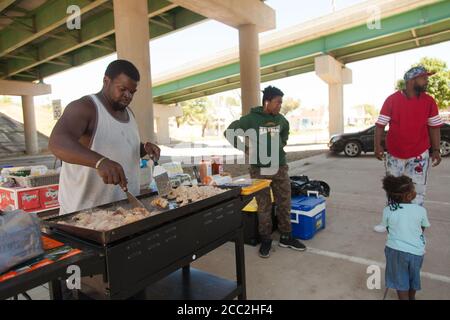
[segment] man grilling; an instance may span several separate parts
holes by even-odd
[[[110,63],[105,72],[102,89],[99,93],[86,96],[72,102],[66,107],[62,116],[56,124],[51,134],[49,142],[49,148],[55,156],[63,161],[60,178],[59,191],[60,214],[65,214],[125,199],[127,195],[122,191],[127,189],[134,195],[139,194],[139,176],[140,170],[139,159],[147,154],[153,159],[159,159],[160,153],[160,148],[149,142],[141,143],[136,120],[129,106],[137,89],[140,78],[139,72],[131,62],[124,60],[117,60]]]

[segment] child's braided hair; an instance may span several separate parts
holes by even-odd
[[[400,204],[403,200],[404,193],[408,193],[414,190],[414,185],[412,180],[410,177],[403,175],[399,177],[395,177],[392,175],[388,175],[382,180],[383,184],[383,188],[386,192],[388,200],[388,204],[391,210],[394,211],[401,207]]]

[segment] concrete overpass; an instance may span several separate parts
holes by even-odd
[[[137,116],[142,140],[154,140],[153,120],[156,116],[158,131],[158,143],[169,142],[167,118],[179,114],[181,110],[167,105],[173,103],[240,87],[242,92],[242,107],[245,114],[252,106],[260,104],[260,82],[272,80],[315,70],[318,76],[329,84],[330,108],[330,133],[343,132],[343,85],[351,82],[351,70],[345,67],[345,63],[446,41],[450,38],[450,0],[371,0],[263,38],[260,47],[258,33],[275,28],[275,12],[259,0],[238,1],[234,0],[73,0],[70,4],[77,6],[78,12],[70,10],[66,0],[0,0],[0,78],[4,81],[18,80],[32,82],[117,51],[118,57],[131,60],[142,72],[140,86],[151,90],[139,90],[131,106]],[[152,82],[148,41],[206,19],[215,19],[239,30],[239,47],[212,59],[207,62],[203,61],[159,78]],[[31,91],[16,92],[23,97],[25,127],[35,136],[34,107]],[[27,152],[36,153],[36,140],[32,137]],[[0,86],[0,94],[8,94],[4,86]],[[76,28],[77,21],[81,24],[82,28]],[[12,81],[8,87],[16,86]]]
[[[101,57],[116,51],[119,58],[132,61],[141,72],[140,86],[151,90],[138,90],[131,106],[137,118],[142,141],[154,140],[154,113],[151,74],[149,40],[170,33],[208,18],[215,19],[238,29],[241,46],[241,82],[244,89],[243,100],[245,105],[253,105],[260,99],[259,88],[260,83],[258,33],[275,28],[275,11],[259,0],[236,1],[232,0],[71,0],[0,0],[0,79],[9,83],[9,87],[14,87],[19,84],[15,81],[41,82],[46,77]],[[17,93],[23,97],[24,113],[31,115],[24,117],[24,126],[33,133],[27,146],[27,153],[37,153],[37,146],[34,117],[33,95],[29,95],[31,91]],[[0,89],[0,94],[11,94],[6,90]]]
[[[313,71],[329,85],[330,134],[343,132],[343,85],[351,83],[351,70],[345,67],[347,63],[442,42],[450,40],[450,1],[416,0],[375,0],[362,3],[261,38],[260,62],[261,68],[261,81],[268,81]],[[155,79],[153,88],[154,102],[165,105],[229,90],[240,87],[239,48],[233,48],[210,59],[192,63],[184,68]],[[244,104],[243,113],[249,112]]]

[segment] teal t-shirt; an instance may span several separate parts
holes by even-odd
[[[393,249],[421,256],[425,253],[425,249],[426,241],[423,233],[421,227],[429,227],[430,225],[427,217],[427,213],[426,209],[416,204],[409,204],[402,203],[397,210],[392,211],[389,206],[384,209],[383,214],[383,219],[382,224],[388,228],[388,234],[386,244],[389,247]]]

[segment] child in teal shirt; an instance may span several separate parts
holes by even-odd
[[[426,242],[423,232],[425,228],[430,226],[427,216],[426,208],[410,202],[417,196],[412,179],[404,175],[399,177],[388,175],[383,180],[383,189],[386,191],[388,199],[388,206],[384,209],[382,225],[386,227],[388,232],[385,250],[386,260],[386,270],[385,275],[386,287],[396,289],[400,300],[414,300],[416,291],[421,289],[420,278],[420,272],[422,265]]]

